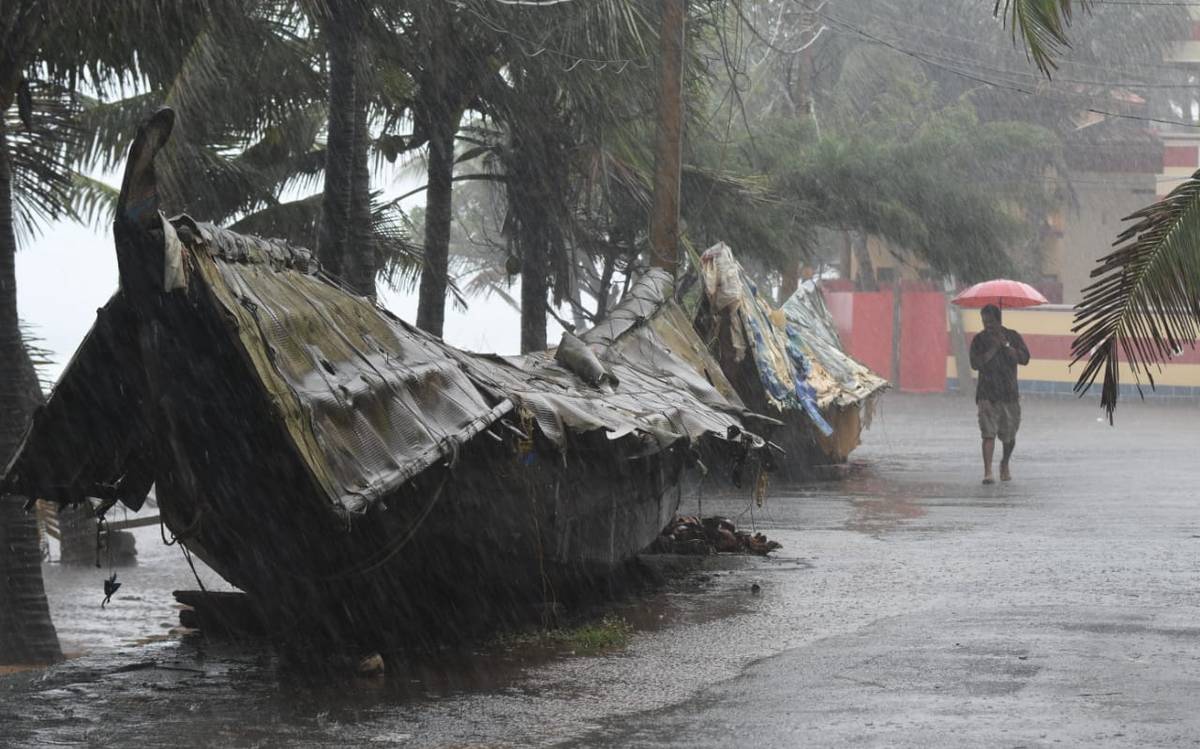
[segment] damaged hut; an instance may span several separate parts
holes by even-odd
[[[842,463],[860,443],[862,430],[870,426],[877,398],[889,388],[889,383],[845,352],[833,318],[817,285],[811,281],[802,284],[782,306],[788,346],[802,354],[808,365],[808,381],[817,395],[817,405],[826,421],[832,428],[832,435],[816,434],[816,444],[825,462]]]
[[[607,324],[578,338],[567,336],[557,352],[507,358],[464,353],[413,327],[323,275],[310,253],[282,242],[241,235],[182,216],[167,220],[159,211],[153,157],[169,137],[175,115],[164,109],[145,122],[131,148],[114,227],[121,287],[103,309],[6,471],[0,491],[65,503],[100,497],[102,511],[120,501],[136,509],[154,485],[165,526],[182,545],[243,591],[268,618],[303,633],[369,647],[407,642],[424,632],[453,637],[496,625],[607,576],[651,543],[676,510],[678,482],[702,446],[744,458],[763,449],[763,442],[744,429],[745,410],[667,293],[669,278],[658,272],[643,277]]]
[[[832,321],[815,291],[816,301],[798,292],[782,310],[773,309],[725,243],[718,243],[701,255],[699,273],[703,287],[694,325],[746,406],[753,411],[774,417],[784,424],[770,436],[787,453],[782,462],[791,475],[804,475],[814,466],[845,461],[850,451],[858,445],[861,427],[868,422],[873,397],[888,385],[842,352]]]

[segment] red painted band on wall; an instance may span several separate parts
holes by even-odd
[[[1068,335],[1021,334],[1028,348],[1032,359],[1047,360],[1064,360],[1069,362],[1074,358],[1070,350],[1075,337]],[[1171,359],[1170,363],[1191,364],[1200,364],[1200,348],[1194,348],[1185,345],[1181,354]],[[953,351],[953,344],[952,337],[948,334],[947,339],[949,348]],[[968,333],[968,346],[972,336]]]
[[[1171,167],[1194,168],[1200,165],[1200,155],[1196,146],[1165,146],[1163,150],[1163,167]]]

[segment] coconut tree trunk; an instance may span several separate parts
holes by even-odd
[[[424,264],[420,282],[417,319],[417,327],[439,337],[443,335],[445,315],[445,304],[449,274],[449,247],[452,217],[452,188],[455,138],[463,112],[458,108],[442,107],[432,114],[429,133],[424,244]]]
[[[585,331],[589,326],[589,320],[583,306],[583,290],[587,283],[584,277],[581,266],[585,263],[590,263],[589,259],[581,255],[572,264],[572,278],[570,284],[570,295],[572,318],[576,331]]]
[[[858,264],[857,285],[859,290],[866,291],[878,291],[878,283],[868,243],[868,236],[862,232],[853,232],[852,237],[852,251]]]
[[[462,68],[467,52],[450,3],[430,3],[426,33],[429,40],[427,70],[420,81],[423,103],[423,115],[428,136],[427,175],[424,238],[424,264],[420,281],[417,317],[417,327],[438,336],[443,336],[446,298],[449,282],[449,251],[452,217],[452,187],[455,139],[468,101]]]
[[[35,515],[23,511],[24,497],[0,496],[0,663],[45,663],[60,660],[62,656],[56,633],[51,621],[42,579],[41,559]],[[34,369],[23,342],[18,319],[15,267],[16,240],[13,223],[12,179],[4,122],[0,117],[0,467],[6,466],[18,447],[41,395]]]
[[[363,44],[361,38],[363,27],[363,11],[357,2],[331,3],[324,23],[329,63],[329,106],[325,180],[318,254],[324,269],[341,280],[354,291],[365,296],[374,296],[377,265],[372,238],[370,214],[367,113],[368,101]]]
[[[546,307],[549,288],[547,273],[547,250],[541,237],[534,236],[534,241],[523,243],[521,263],[521,352],[526,353],[545,350],[547,346],[547,314]]]
[[[379,266],[379,259],[376,251],[371,208],[371,190],[368,148],[370,140],[368,125],[368,86],[363,58],[364,49],[359,45],[356,75],[356,98],[354,116],[354,142],[351,178],[350,229],[345,272],[348,283],[357,293],[373,298],[376,294],[376,282]]]
[[[593,324],[597,325],[608,318],[612,281],[616,266],[616,250],[614,246],[604,257],[602,270],[596,291],[596,309],[593,319]]]
[[[800,266],[799,262],[793,259],[789,259],[783,268],[778,302],[781,307],[798,289],[800,281]]]
[[[658,109],[657,138],[653,179],[653,207],[650,226],[651,263],[656,267],[664,268],[674,274],[677,268],[680,243],[680,225],[679,227],[683,123],[682,89],[683,75],[683,52],[685,45],[686,0],[663,0],[660,39],[661,64]]]

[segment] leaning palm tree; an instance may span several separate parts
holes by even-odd
[[[51,11],[43,3],[19,2],[0,13],[0,125],[0,472],[14,455],[42,394],[32,361],[22,335],[17,306],[15,259],[19,239],[36,231],[40,219],[54,218],[70,212],[70,155],[81,143],[72,124],[73,101],[61,80],[31,76],[43,41],[55,28],[44,16]],[[23,511],[24,498],[0,495],[0,664],[54,662],[62,657],[43,588],[35,519]]]
[[[114,82],[129,81],[183,51],[187,36],[178,32],[202,21],[206,13],[233,13],[237,2],[197,4],[180,0],[55,0],[13,0],[0,6],[0,294],[0,468],[7,465],[42,394],[21,334],[16,299],[15,256],[20,235],[35,231],[40,221],[71,215],[72,163],[84,143],[75,119],[78,85],[100,88]],[[34,524],[21,510],[22,498],[0,497],[0,662],[46,662],[62,657],[44,595]]]

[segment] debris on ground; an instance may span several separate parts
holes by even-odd
[[[373,653],[362,658],[356,667],[356,671],[359,676],[368,677],[383,676],[385,672],[385,663],[383,657],[378,653]]]
[[[738,530],[731,519],[717,516],[702,518],[695,516],[676,516],[662,531],[652,547],[654,553],[692,554],[699,555],[718,553],[738,553],[764,556],[783,546],[779,543],[768,539],[764,534]]]

